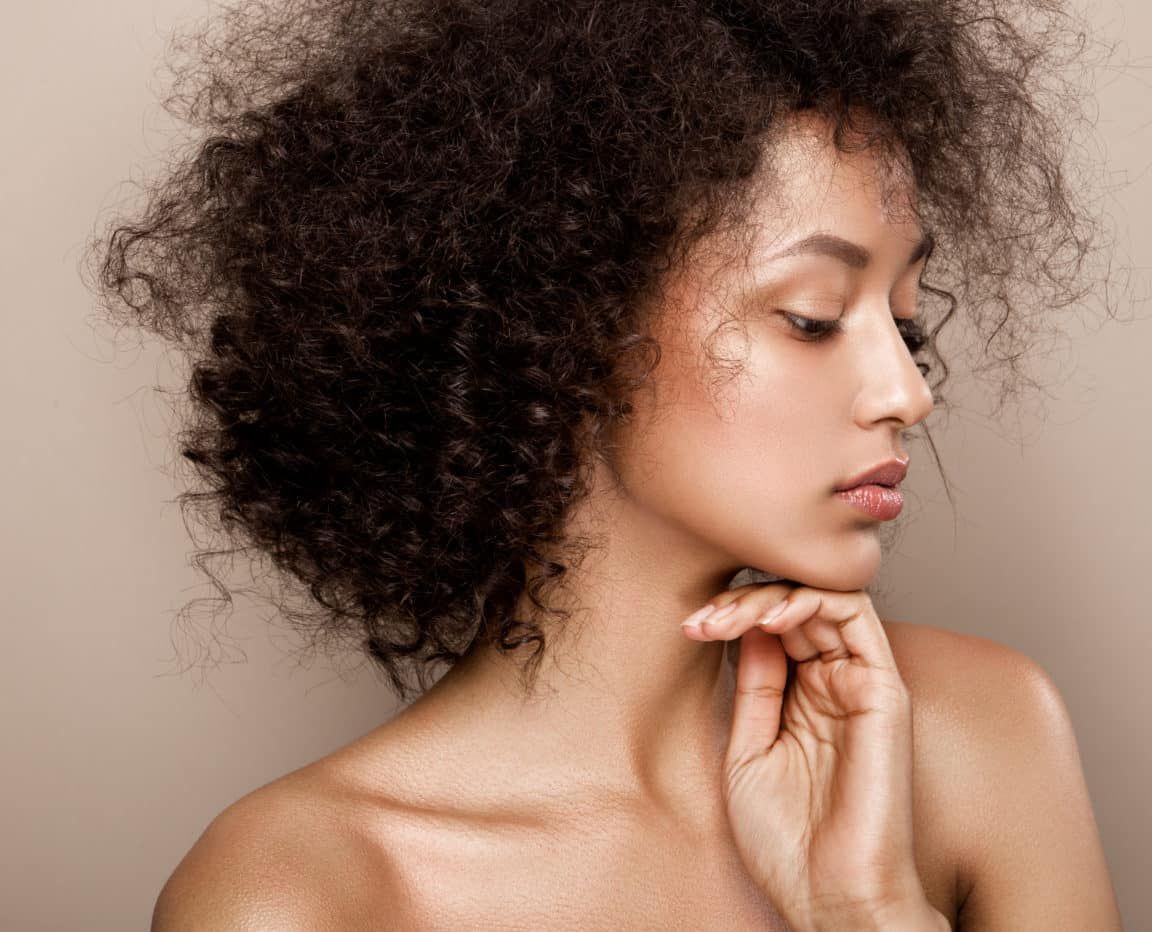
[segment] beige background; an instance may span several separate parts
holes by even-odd
[[[188,561],[191,547],[177,505],[168,409],[150,386],[164,383],[169,364],[159,346],[135,349],[93,325],[91,300],[76,275],[81,249],[95,218],[127,196],[122,180],[146,174],[168,142],[155,101],[164,36],[180,20],[208,9],[206,0],[102,0],[98,3],[17,4],[6,10],[0,40],[3,148],[0,152],[0,262],[6,330],[0,352],[0,402],[5,431],[0,521],[5,647],[2,653],[3,813],[0,828],[0,928],[16,930],[121,930],[146,927],[158,888],[212,816],[244,793],[341,745],[387,718],[394,705],[383,685],[355,661],[299,667],[290,637],[265,623],[269,609],[241,598],[227,628],[243,645],[248,662],[220,664],[204,681],[194,673],[174,676],[171,616],[187,599],[212,593]],[[913,444],[911,519],[880,578],[882,615],[988,636],[1024,651],[1041,663],[1060,687],[1075,723],[1102,834],[1128,930],[1152,929],[1152,890],[1146,880],[1152,758],[1147,721],[1152,650],[1152,492],[1152,321],[1145,319],[1072,334],[1042,418],[1027,414],[1019,426],[957,411],[936,433],[958,503],[951,511],[923,444]],[[1117,229],[1130,262],[1146,266],[1152,247],[1152,106],[1147,78],[1152,46],[1152,10],[1137,0],[1105,0],[1093,16],[1129,69],[1099,76],[1100,122],[1114,182],[1127,182]]]

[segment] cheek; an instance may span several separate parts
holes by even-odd
[[[659,509],[694,512],[698,520],[738,522],[752,513],[775,515],[775,520],[785,525],[810,523],[812,504],[824,500],[835,479],[838,462],[831,444],[829,393],[807,369],[782,361],[771,367],[760,361],[741,376],[712,387],[688,380],[664,387],[661,414],[635,435],[630,467],[635,470],[628,487]]]
[[[879,552],[874,534],[860,522],[849,522],[831,492],[842,471],[846,433],[842,386],[823,368],[787,360],[770,369],[760,368],[711,391],[701,383],[661,384],[660,415],[654,418],[645,410],[628,436],[617,466],[634,503],[695,541],[706,541],[741,564],[827,588],[852,590],[864,586],[878,568]]]
[[[797,405],[782,411],[778,400],[745,391],[742,403],[733,416],[721,419],[702,408],[682,411],[664,421],[659,431],[651,435],[649,468],[642,481],[632,484],[640,506],[684,533],[689,540],[705,543],[742,564],[821,588],[855,590],[867,585],[878,569],[881,554],[871,526],[848,518],[831,493],[837,478],[833,431],[814,431],[811,410]]]

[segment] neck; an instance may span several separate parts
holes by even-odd
[[[518,767],[562,763],[562,774],[583,789],[610,791],[662,806],[681,805],[692,794],[717,795],[730,723],[734,676],[725,642],[695,642],[682,635],[679,622],[725,588],[739,568],[731,559],[629,504],[627,498],[592,498],[576,520],[582,523],[604,519],[592,509],[610,512],[612,532],[603,545],[565,575],[565,606],[575,608],[570,621],[543,627],[548,646],[531,692],[524,691],[520,671],[523,655],[503,655],[490,646],[478,647],[443,677],[426,698],[436,695],[439,710],[450,704],[454,721],[466,716],[478,732],[514,741]]]

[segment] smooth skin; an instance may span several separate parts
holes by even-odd
[[[401,715],[344,748],[247,794],[216,816],[173,872],[154,906],[153,932],[223,932],[240,929],[273,932],[356,932],[360,930],[507,929],[787,929],[739,908],[727,876],[716,876],[698,840],[683,841],[662,822],[659,835],[637,843],[654,869],[638,875],[613,865],[615,884],[583,889],[582,924],[554,904],[583,876],[581,848],[562,846],[562,821],[541,846],[526,827],[511,838],[494,864],[483,847],[470,862],[460,852],[476,847],[486,827],[478,816],[445,824],[421,807],[432,805],[448,816],[472,810],[475,799],[506,798],[520,757],[505,746],[503,771],[485,765],[483,754],[467,753],[471,773],[466,793],[441,761],[458,741],[445,741],[435,723]],[[1055,684],[1031,658],[995,641],[920,624],[882,622],[913,699],[917,862],[933,906],[961,932],[1123,932],[1083,773],[1071,722]],[[623,909],[647,887],[666,887],[698,898],[707,912],[699,916],[670,897],[671,915]],[[640,832],[618,812],[594,826],[599,837]],[[683,875],[667,876],[668,859],[690,865]],[[542,908],[527,921],[524,897]],[[556,873],[548,869],[560,849],[563,863]]]
[[[728,812],[737,846],[754,879],[781,908],[794,929],[859,928],[875,920],[883,929],[946,930],[952,927],[928,902],[915,868],[912,785],[913,748],[911,699],[870,598],[864,593],[844,593],[780,585],[753,585],[731,590],[711,605],[714,610],[683,628],[692,639],[741,639],[731,733],[724,763]],[[789,690],[787,656],[798,662]]]
[[[552,630],[534,696],[521,692],[518,659],[478,649],[411,705],[360,739],[243,797],[215,818],[173,873],[155,905],[154,930],[277,929],[775,930],[833,927],[861,905],[893,909],[847,927],[936,920],[907,909],[922,898],[954,927],[981,932],[1109,932],[1121,927],[1069,717],[1054,683],[1034,661],[1005,645],[923,624],[879,621],[864,591],[881,564],[880,523],[834,496],[836,486],[888,458],[906,458],[902,440],[932,409],[932,396],[905,341],[917,309],[924,231],[881,194],[879,163],[870,151],[838,152],[818,119],[796,117],[771,151],[772,174],[749,220],[749,252],[711,242],[667,285],[654,327],[664,351],[611,463],[596,462],[594,492],[571,516],[573,533],[599,535],[604,544],[570,573],[572,623]],[[797,611],[773,634],[742,625],[787,593],[782,583],[728,590],[734,574],[748,566],[796,583]],[[685,636],[679,624],[705,604],[739,602],[728,627]],[[856,249],[792,250],[813,234],[836,234]],[[734,670],[726,652],[732,639],[740,643],[741,664]],[[782,687],[787,653],[796,663],[794,682]],[[809,331],[834,324],[838,332],[814,342]],[[822,608],[801,618],[818,593]]]

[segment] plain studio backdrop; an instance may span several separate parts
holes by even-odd
[[[365,661],[300,663],[299,642],[269,621],[270,606],[240,596],[206,670],[176,674],[175,649],[197,656],[172,625],[175,612],[190,599],[215,593],[188,561],[193,548],[178,507],[170,411],[152,385],[170,386],[171,360],[156,342],[138,346],[99,325],[77,267],[94,223],[131,196],[125,179],[144,179],[159,165],[172,133],[156,101],[162,88],[161,59],[170,29],[211,10],[206,0],[103,0],[99,3],[9,4],[0,33],[0,98],[4,115],[0,181],[4,339],[0,351],[4,442],[0,556],[4,620],[0,722],[3,731],[0,926],[9,931],[145,929],[161,884],[214,815],[245,793],[338,747],[388,718],[397,706]],[[1066,344],[1044,351],[1050,398],[995,420],[963,407],[931,425],[956,497],[951,508],[924,442],[914,440],[906,522],[876,581],[881,617],[929,624],[994,639],[1034,657],[1057,683],[1073,718],[1098,821],[1127,929],[1152,929],[1152,889],[1146,881],[1152,754],[1147,717],[1152,696],[1152,544],[1152,321],[1147,300],[1119,308],[1125,322],[1070,327]],[[1118,43],[1112,65],[1095,75],[1099,134],[1105,150],[1119,260],[1146,278],[1152,244],[1152,8],[1137,0],[1100,0],[1091,15],[1103,39]],[[957,372],[950,392],[963,401],[963,373]]]

